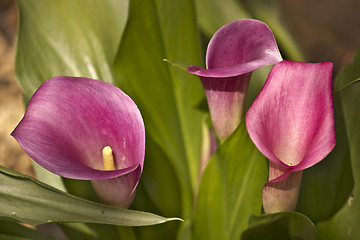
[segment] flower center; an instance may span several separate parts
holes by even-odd
[[[105,146],[102,151],[103,161],[103,166],[105,171],[114,170],[115,170],[114,161],[112,150],[110,146]]]

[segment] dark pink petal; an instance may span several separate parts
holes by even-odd
[[[128,96],[115,86],[101,81],[86,78],[66,77],[55,77],[42,84],[30,101],[24,117],[12,134],[26,153],[39,164],[53,173],[70,178],[91,180],[97,195],[106,203],[120,207],[128,207],[133,199],[134,193],[142,172],[145,149],[145,135],[144,124],[140,113],[136,105]],[[104,170],[102,152],[104,146],[110,146],[113,151],[115,170]]]
[[[110,84],[93,79],[69,77],[56,77],[44,82],[31,99],[24,117],[12,134],[26,153],[39,164],[50,171],[65,177],[79,179],[105,179],[114,178],[131,172],[143,165],[145,146],[145,134],[143,121],[140,113],[134,102],[118,88]],[[111,146],[114,155],[116,171],[103,171],[102,150],[106,146]]]
[[[283,61],[273,67],[262,90],[248,111],[246,117],[246,125],[250,137],[259,150],[270,160],[269,182],[265,184],[263,191],[263,200],[265,212],[279,211],[278,206],[284,206],[281,210],[286,211],[293,210],[296,205],[302,170],[312,166],[325,158],[335,145],[334,114],[332,92],[332,63],[328,62],[320,63],[305,63],[289,61]]]
[[[188,72],[204,77],[221,78],[232,77],[245,74],[251,72],[256,69],[266,65],[275,64],[282,60],[275,40],[271,30],[266,24],[260,21],[251,19],[241,19],[228,24],[219,29],[214,35],[209,43],[206,55],[206,62],[207,70],[196,66],[191,66],[188,68]]]
[[[264,23],[253,19],[243,19],[229,23],[217,31],[212,38],[208,46],[206,57],[207,70],[197,66],[189,66],[187,70],[188,72],[199,76],[205,89],[212,122],[216,133],[220,140],[224,140],[236,129],[244,115],[246,95],[252,71],[258,68],[266,65],[275,64],[282,60],[276,42],[272,33],[268,26]]]

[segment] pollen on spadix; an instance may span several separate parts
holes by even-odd
[[[102,152],[103,160],[103,164],[104,170],[115,170],[114,159],[111,147],[109,146],[107,146],[103,148]]]

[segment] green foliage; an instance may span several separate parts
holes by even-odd
[[[55,238],[51,236],[42,233],[38,231],[24,226],[18,223],[8,221],[0,220],[0,239],[4,239],[8,240],[9,239],[27,239],[48,240],[55,240]]]
[[[112,82],[111,66],[128,17],[128,0],[108,0],[104,1],[78,0],[56,0],[52,1],[42,0],[36,1],[18,0],[19,14],[19,23],[16,60],[16,74],[27,101],[43,81],[52,77],[62,75],[88,77]]]
[[[196,105],[204,95],[200,82],[193,76],[164,62],[163,60],[190,62],[196,64],[200,62],[197,30],[194,24],[195,20],[193,5],[191,1],[176,0],[172,1],[163,0],[147,1],[133,0],[130,6],[130,17],[115,62],[114,72],[115,84],[125,91],[137,104],[144,118],[147,136],[150,140],[150,144],[158,150],[147,150],[145,164],[144,186],[157,208],[161,210],[163,214],[167,215],[171,209],[164,209],[168,204],[164,205],[162,201],[166,200],[162,194],[177,196],[178,192],[177,181],[180,189],[182,217],[186,219],[190,218],[192,214],[192,202],[197,176],[200,156],[201,128],[201,113],[196,109]],[[163,171],[158,176],[160,164]],[[147,168],[147,164],[156,164],[156,165]],[[155,181],[161,177],[162,181]],[[177,180],[171,181],[175,176]]]
[[[263,155],[254,146],[247,133],[244,121],[242,123],[232,136],[227,139],[210,161],[203,175],[196,203],[195,209],[196,213],[194,219],[194,239],[239,239],[242,231],[246,229],[250,215],[261,213],[262,200],[261,196],[263,184],[266,182],[267,174],[267,164]]]
[[[241,240],[256,240],[260,239],[275,240],[281,239],[282,240],[310,240],[314,238],[316,234],[316,229],[313,223],[306,216],[296,212],[282,212],[278,213],[261,215],[256,216],[256,215],[251,216],[249,225],[251,226],[242,234]]]
[[[360,51],[355,56],[353,64],[345,68],[336,80],[336,85],[340,95],[342,106],[346,132],[350,148],[350,156],[352,168],[352,173],[354,177],[354,188],[352,193],[348,197],[347,201],[339,212],[337,212],[335,216],[329,220],[318,224],[318,229],[319,233],[317,239],[325,240],[346,239],[352,240],[360,239],[360,232],[358,228],[360,221],[360,197],[360,190],[359,186],[360,182],[360,150],[359,146],[360,142],[360,127],[359,123],[360,115],[360,110],[359,106],[360,102],[360,82],[355,80],[360,77],[359,67],[360,65]]]
[[[32,225],[36,225],[51,222],[83,222],[112,224],[130,226],[139,226],[157,224],[173,220],[148,213],[110,207],[81,199],[58,190],[32,178],[10,170],[0,166],[0,196],[1,200],[0,217],[20,221]]]

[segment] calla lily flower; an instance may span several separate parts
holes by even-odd
[[[187,71],[200,77],[206,94],[212,122],[217,136],[221,141],[227,138],[238,126],[244,115],[245,109],[245,101],[248,87],[252,71],[263,66],[277,63],[282,60],[274,37],[269,27],[264,23],[257,20],[249,19],[243,19],[229,23],[218,30],[211,39],[208,46],[206,56],[206,62],[207,70],[197,66],[189,66]]]
[[[43,83],[30,100],[25,115],[12,134],[26,153],[41,166],[54,173],[67,178],[91,180],[95,191],[103,202],[112,205],[125,208],[131,204],[134,194],[142,172],[145,149],[145,133],[143,119],[135,103],[124,93],[119,89],[111,84],[93,79],[61,76],[50,79]]]
[[[328,62],[318,63],[307,63],[288,61],[282,61],[273,67],[262,90],[249,109],[246,116],[246,124],[249,135],[256,146],[269,160],[269,180],[263,187],[263,206],[266,213],[295,210],[297,202],[301,179],[302,171],[314,165],[326,157],[334,147],[336,142],[335,136],[332,88],[332,63]]]

